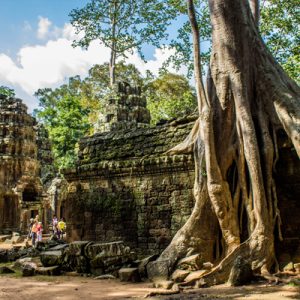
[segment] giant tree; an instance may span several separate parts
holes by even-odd
[[[118,58],[126,58],[126,52],[137,50],[143,58],[142,49],[143,45],[150,44],[159,47],[159,42],[167,36],[166,29],[172,19],[176,16],[176,12],[166,1],[160,0],[92,0],[84,8],[72,10],[70,14],[72,24],[76,29],[77,33],[84,34],[81,38],[73,43],[76,46],[88,47],[93,40],[98,40],[110,49],[109,71],[110,77],[110,85],[112,86],[115,81],[115,65]]]
[[[199,113],[199,118],[190,134],[184,142],[170,152],[185,152],[193,146],[195,157],[196,177],[194,191],[196,202],[192,213],[188,221],[177,233],[170,244],[160,256],[157,263],[167,260],[170,269],[174,267],[178,259],[193,253],[201,253],[204,258],[215,260],[219,264],[210,272],[202,276],[208,285],[227,281],[231,268],[239,256],[251,264],[252,269],[267,275],[275,263],[274,239],[276,224],[280,222],[280,213],[277,206],[276,186],[273,172],[278,156],[277,131],[285,131],[299,157],[300,155],[300,90],[296,83],[287,76],[279,64],[275,61],[260,36],[258,29],[258,0],[209,0],[210,16],[212,27],[212,49],[206,90],[202,81],[199,44],[200,36],[198,25],[196,20],[193,0],[187,0],[189,16],[193,34],[194,61]],[[213,252],[221,238],[224,243],[222,252]],[[208,213],[213,226],[209,226],[202,220],[207,220]],[[245,213],[241,212],[244,207]]]

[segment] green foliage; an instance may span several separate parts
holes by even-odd
[[[298,0],[269,0],[262,2],[263,6],[261,8],[261,14],[260,31],[268,47],[276,59],[289,75],[293,79],[300,83],[300,24],[300,8]]]
[[[176,50],[174,55],[170,56],[170,58],[164,63],[164,67],[171,65],[175,66],[176,69],[178,69],[183,65],[188,66],[188,77],[192,76],[194,67],[193,62],[193,54],[192,33],[190,23],[187,16],[187,8],[186,1],[176,0],[170,0],[170,4],[176,9],[178,13],[178,17],[185,21],[183,24],[178,30],[176,38],[172,39],[169,46]],[[202,65],[207,66],[209,62],[210,54],[211,36],[210,13],[209,15],[208,1],[204,2],[204,1],[198,0],[194,1],[195,5],[196,13],[197,20],[200,32],[201,54]],[[206,68],[202,68],[203,70]]]
[[[0,94],[5,95],[9,97],[15,97],[15,91],[12,89],[6,86],[0,86]]]
[[[90,126],[88,118],[89,109],[83,107],[81,103],[80,87],[81,81],[79,77],[74,77],[69,79],[69,83],[53,90],[48,88],[38,90],[35,94],[39,99],[39,109],[35,110],[34,114],[45,126],[49,133],[49,136],[52,143],[52,147],[56,167],[60,168],[64,168],[73,166],[76,159],[76,145],[79,140],[88,130]]]
[[[180,115],[193,112],[197,106],[196,98],[194,89],[190,86],[188,80],[184,76],[170,73],[165,73],[158,78],[154,80],[147,85],[147,98],[148,108],[151,114],[151,120],[152,124],[156,124],[159,120],[164,119],[169,119],[180,116]]]
[[[143,58],[142,45],[149,44],[159,47],[161,40],[167,37],[166,30],[171,21],[176,15],[176,10],[163,0],[125,0],[121,1],[117,0],[91,0],[84,8],[72,10],[70,14],[71,20],[71,24],[75,27],[77,34],[84,35],[78,40],[74,41],[74,46],[88,47],[92,41],[98,40],[111,50],[110,67],[115,66],[115,61],[119,58],[126,59],[126,52],[131,52],[136,49]],[[111,81],[114,75],[110,74]]]

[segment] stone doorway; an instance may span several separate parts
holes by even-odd
[[[31,210],[30,213],[30,218],[35,218],[38,214],[39,213],[38,210]]]
[[[25,187],[23,191],[23,201],[26,202],[33,202],[38,201],[38,194],[34,186],[35,185],[30,184]]]

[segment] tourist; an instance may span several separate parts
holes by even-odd
[[[39,221],[39,215],[36,215],[35,220],[38,224]]]
[[[66,231],[66,224],[64,218],[61,218],[59,222],[58,223],[58,237],[59,239],[63,239],[63,235]]]
[[[42,241],[42,235],[43,229],[42,222],[38,222],[37,225],[37,241],[40,242]]]
[[[32,218],[30,218],[30,221],[28,227],[28,233],[27,240],[29,240],[31,238],[32,234],[32,227],[34,223],[34,219]]]
[[[37,234],[38,229],[37,228],[38,223],[35,221],[34,221],[31,231],[32,245],[34,248],[36,244]]]
[[[56,236],[58,232],[58,226],[57,228],[58,224],[58,220],[56,215],[54,215],[52,219],[52,225],[53,235]]]

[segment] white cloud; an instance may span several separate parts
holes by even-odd
[[[52,22],[47,18],[46,18],[39,16],[39,20],[37,33],[37,37],[40,39],[45,39],[47,36],[49,32],[50,27],[52,24]]]
[[[47,18],[40,18],[38,31],[41,36],[53,37],[42,45],[24,46],[19,50],[16,61],[6,54],[0,52],[0,85],[8,85],[16,90],[17,96],[21,97],[31,110],[37,106],[37,100],[32,96],[37,89],[46,87],[55,88],[62,84],[69,77],[77,75],[84,77],[88,74],[88,70],[95,64],[101,64],[109,61],[110,50],[102,45],[97,41],[93,41],[87,50],[72,47],[72,42],[76,37],[75,32],[70,24],[65,24],[63,28],[53,27],[49,30],[51,23]],[[128,55],[128,62],[135,64],[144,76],[146,74],[146,70],[150,70],[153,74],[157,75],[162,64],[174,50],[170,49],[155,49],[154,58],[146,63],[135,53]],[[185,73],[184,68],[178,73]],[[175,72],[171,67],[169,70]]]

